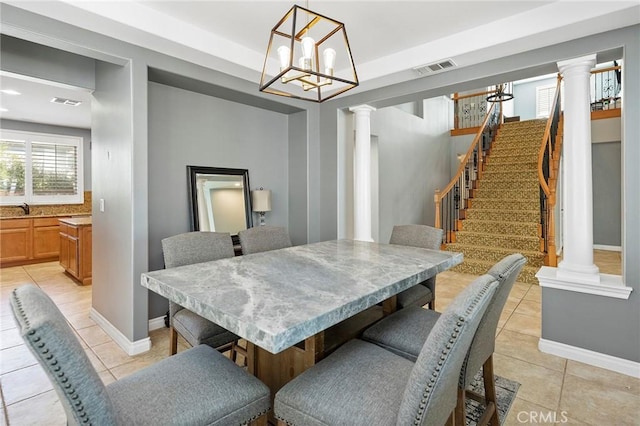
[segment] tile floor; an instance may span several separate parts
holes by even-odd
[[[640,380],[583,364],[539,352],[537,346],[540,330],[540,287],[516,282],[499,322],[494,359],[496,373],[520,382],[521,386],[505,424],[509,425],[545,423],[599,425],[640,425]],[[51,385],[42,370],[22,342],[10,313],[9,294],[13,288],[24,283],[36,283],[52,297],[75,331],[88,356],[105,383],[112,382],[165,357],[168,350],[168,328],[150,332],[153,348],[147,353],[132,357],[123,352],[88,316],[91,303],[91,286],[81,287],[65,275],[56,262],[42,264],[0,269],[0,395],[2,402],[0,425],[66,425],[65,414]],[[437,309],[443,310],[456,294],[476,277],[448,271],[439,275],[437,290]],[[615,256],[596,254],[596,261],[603,272],[616,267]],[[179,351],[187,347],[181,341]]]

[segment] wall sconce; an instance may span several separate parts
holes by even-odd
[[[252,191],[252,210],[260,214],[260,226],[265,225],[265,213],[271,210],[271,190],[266,190],[261,187],[259,190]]]

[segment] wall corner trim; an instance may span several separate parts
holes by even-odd
[[[569,359],[630,376],[636,378],[640,378],[640,363],[585,349],[546,339],[540,338],[538,348],[542,352]]]
[[[557,268],[544,266],[536,273],[536,278],[538,278],[540,286],[544,288],[551,288],[569,291],[622,299],[628,299],[633,288],[623,285],[622,277],[617,275],[600,274],[600,283],[594,283],[571,281],[563,279],[557,277]]]
[[[151,340],[149,337],[136,341],[131,341],[123,334],[100,313],[92,307],[89,314],[90,318],[94,320],[128,355],[131,356],[137,355],[145,352],[151,349]]]

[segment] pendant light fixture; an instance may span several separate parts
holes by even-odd
[[[489,102],[500,102],[512,100],[514,98],[513,91],[513,87],[512,82],[507,82],[509,83],[504,83],[497,85],[495,92],[487,97],[486,100]]]
[[[295,4],[272,29],[260,82],[260,91],[282,96],[318,102],[323,102],[359,85],[344,24]]]

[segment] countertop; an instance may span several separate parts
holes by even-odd
[[[90,216],[88,217],[84,217],[70,218],[60,219],[60,222],[74,226],[91,226],[92,224],[92,217]]]
[[[91,212],[86,212],[82,213],[73,213],[63,214],[64,213],[57,214],[39,214],[27,215],[5,216],[0,217],[0,220],[9,219],[28,219],[49,218],[53,218],[58,217],[62,218],[77,217],[86,217],[91,215]]]

